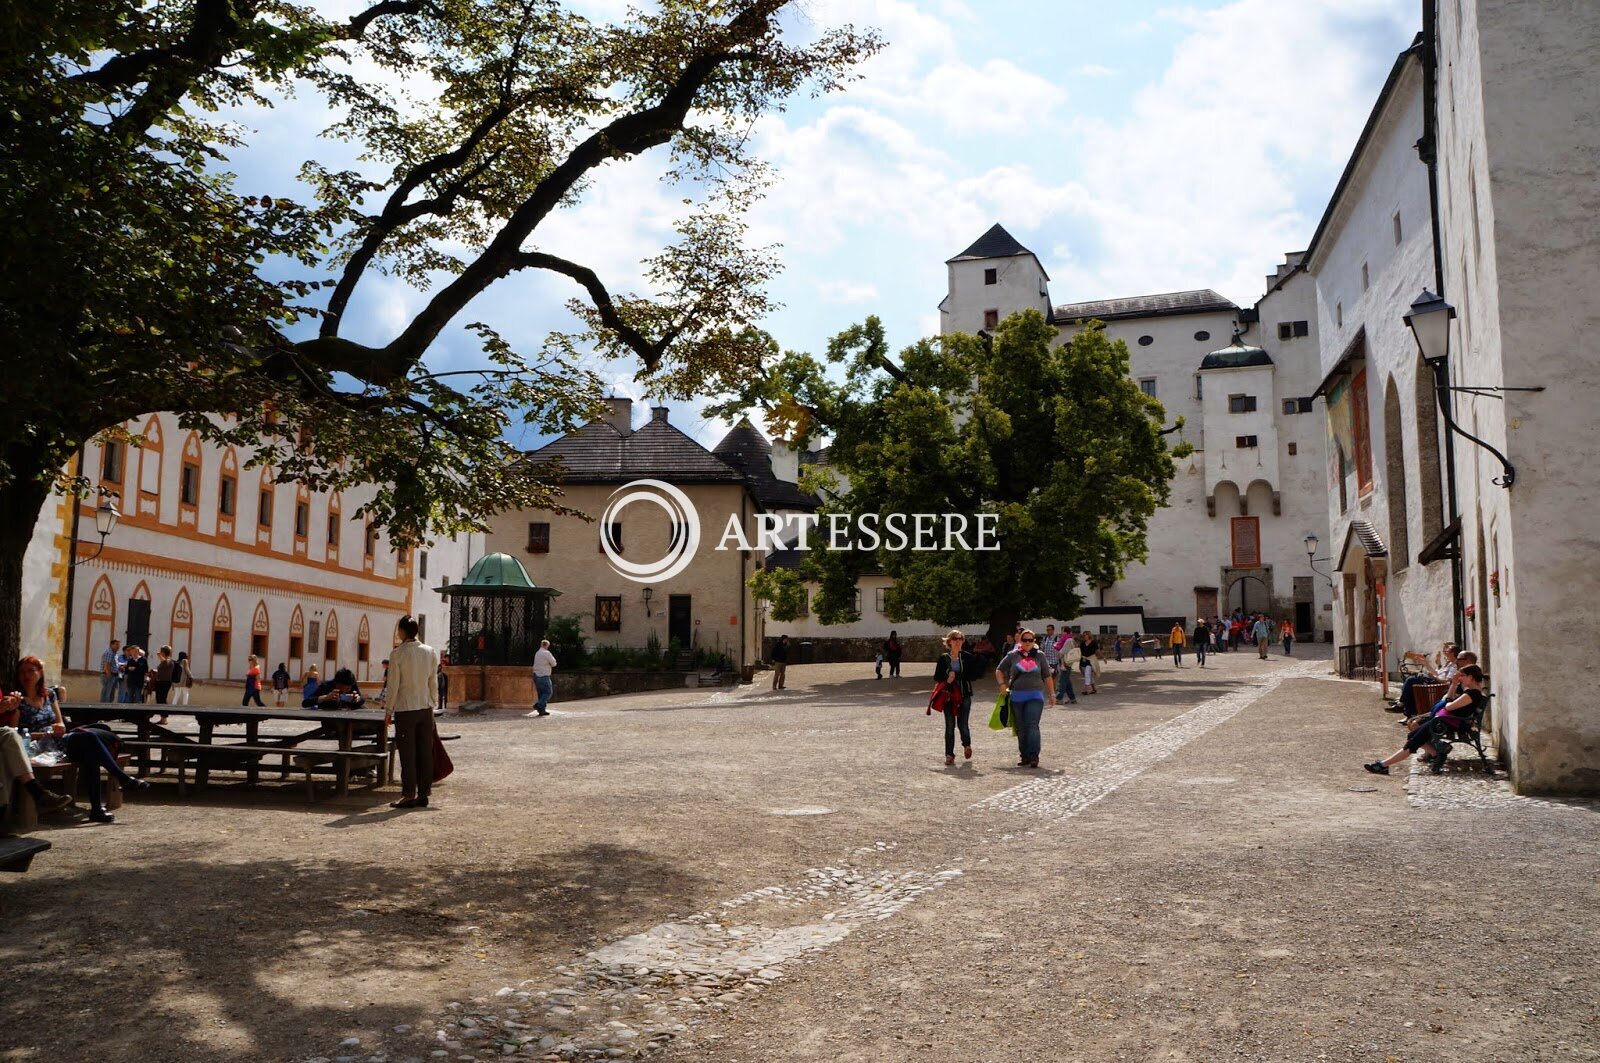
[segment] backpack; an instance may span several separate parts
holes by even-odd
[[[176,686],[182,683],[184,675],[184,668],[182,663],[175,658],[171,660],[170,684]]]

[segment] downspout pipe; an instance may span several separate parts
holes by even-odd
[[[1423,68],[1423,135],[1417,146],[1420,158],[1427,168],[1435,287],[1441,298],[1445,297],[1442,231],[1438,175],[1437,38],[1438,30],[1436,0],[1422,0],[1422,28],[1419,57]],[[1448,359],[1442,358],[1431,365],[1435,378],[1436,400],[1447,429],[1445,435],[1446,488],[1448,509],[1447,526],[1457,521],[1460,514],[1456,477],[1454,437],[1460,431],[1453,418]],[[1463,532],[1458,531],[1457,545],[1450,558],[1453,626],[1453,641],[1459,646],[1465,646],[1465,633],[1462,555]]]

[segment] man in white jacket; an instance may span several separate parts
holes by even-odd
[[[438,653],[418,640],[419,621],[407,614],[397,624],[398,631],[404,641],[391,652],[385,703],[386,711],[393,716],[401,770],[402,798],[390,805],[395,808],[428,807],[433,775],[434,722],[432,712],[437,696]]]

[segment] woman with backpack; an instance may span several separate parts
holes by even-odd
[[[1053,679],[1043,652],[1037,647],[1035,632],[1025,629],[1020,634],[1017,648],[1000,661],[995,674],[1004,694],[1009,695],[1011,712],[1019,747],[1019,767],[1038,768],[1042,742],[1040,723],[1047,698],[1054,699]]]
[[[943,639],[947,651],[938,658],[934,675],[936,696],[944,692],[943,705],[946,767],[954,764],[954,742],[957,729],[960,733],[965,759],[972,759],[972,742],[969,722],[972,699],[972,682],[980,668],[976,655],[965,649],[965,636],[960,630],[951,630]]]
[[[189,705],[193,680],[187,651],[179,651],[173,663],[168,700],[169,705]]]

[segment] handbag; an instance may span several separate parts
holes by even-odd
[[[453,771],[453,762],[441,740],[436,729],[431,731],[433,773],[432,782],[437,783],[448,777]]]

